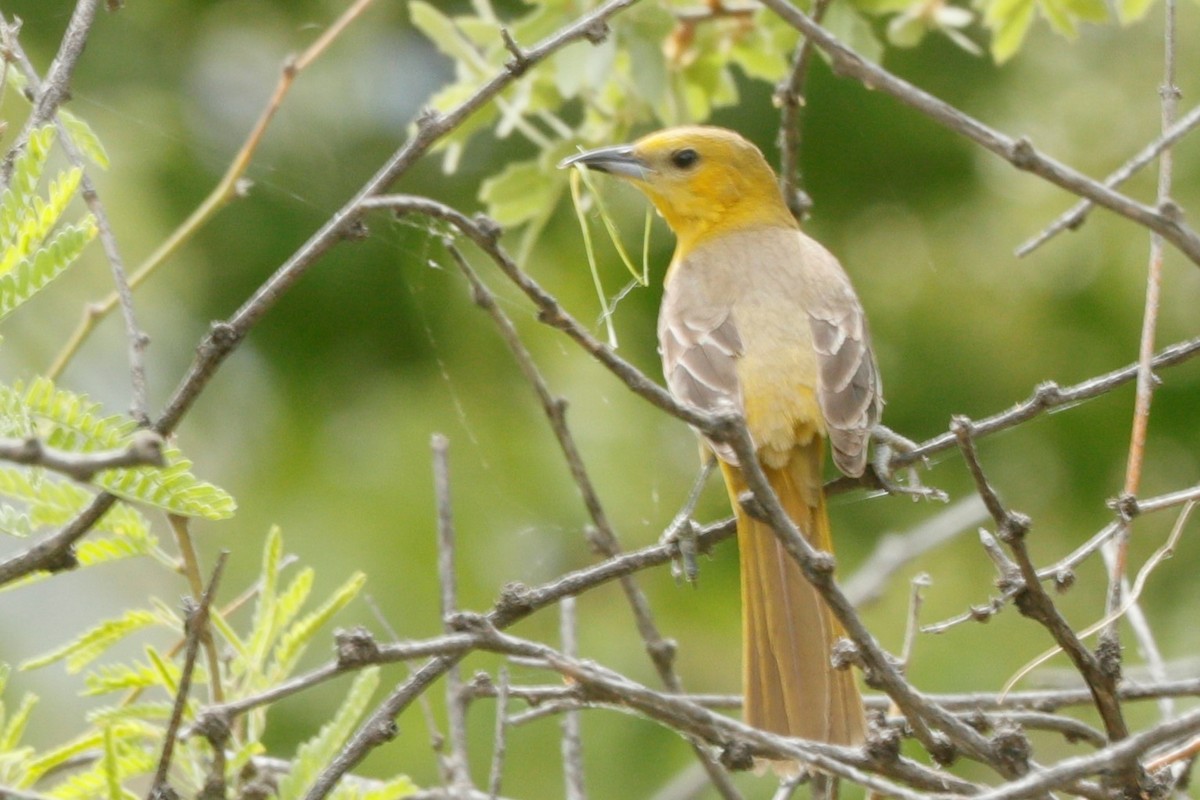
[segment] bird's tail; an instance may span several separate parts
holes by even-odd
[[[862,701],[851,671],[831,668],[831,645],[844,634],[841,626],[768,525],[745,514],[737,498],[748,487],[738,469],[722,462],[722,469],[736,516],[740,557],[743,622],[743,669],[744,719],[750,725],[776,733],[842,745],[858,744],[864,740],[866,727]],[[822,485],[822,440],[816,436],[809,445],[797,448],[790,463],[779,469],[763,468],[788,515],[816,549],[833,551]]]

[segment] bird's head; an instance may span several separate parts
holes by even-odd
[[[734,131],[712,126],[689,126],[666,129],[646,136],[631,144],[603,148],[582,153],[564,160],[559,167],[579,165],[628,180],[646,194],[675,233],[682,248],[689,248],[708,237],[725,232],[763,227],[796,226],[783,200],[774,173],[757,147]]]

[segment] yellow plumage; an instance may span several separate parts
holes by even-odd
[[[792,520],[817,549],[833,550],[822,487],[823,441],[831,441],[835,464],[850,475],[862,474],[870,430],[882,411],[882,394],[863,311],[844,272],[831,254],[800,231],[782,200],[774,174],[756,147],[731,131],[709,127],[685,127],[654,133],[630,145],[601,149],[568,160],[630,180],[648,196],[677,236],[677,247],[667,274],[658,327],[667,386],[678,399],[706,411],[732,407],[742,412],[765,474]],[[852,673],[831,668],[830,649],[843,630],[768,526],[745,515],[737,499],[747,488],[734,452],[720,443],[706,442],[718,458],[737,520],[742,575],[744,704],[747,723],[778,733],[840,744],[860,743],[866,734],[862,704]]]

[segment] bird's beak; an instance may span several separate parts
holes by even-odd
[[[635,155],[631,145],[618,145],[585,152],[566,158],[557,165],[561,169],[579,164],[593,170],[610,174],[618,177],[645,180],[651,170],[648,165]]]

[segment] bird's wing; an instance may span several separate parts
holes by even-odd
[[[674,281],[666,290],[660,312],[658,329],[660,350],[666,381],[673,396],[680,401],[703,411],[742,410],[743,405],[735,361],[743,352],[743,344],[732,316],[732,298],[723,298],[715,302],[690,281]],[[708,441],[709,445],[722,460],[736,465],[737,459],[731,447]]]
[[[870,335],[863,310],[840,266],[833,262],[842,280],[830,284],[807,304],[813,346],[817,354],[820,374],[818,398],[832,447],[835,464],[847,475],[860,476],[865,466],[870,432],[881,416],[883,401],[880,377],[871,346]]]

